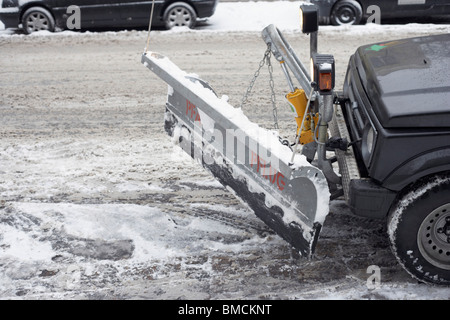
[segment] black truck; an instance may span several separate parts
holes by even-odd
[[[374,44],[360,47],[350,59],[343,92],[336,94],[336,118],[342,117],[352,145],[352,153],[342,152],[340,168],[349,168],[348,172],[343,172],[343,185],[348,204],[356,214],[376,218],[388,218],[388,232],[394,254],[407,271],[418,279],[441,284],[450,284],[450,78],[445,70],[450,64],[450,33]]]

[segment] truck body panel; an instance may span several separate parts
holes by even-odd
[[[360,47],[357,52],[356,63],[361,81],[368,98],[383,128],[411,128],[448,127],[450,123],[450,114],[447,103],[450,99],[450,82],[447,71],[450,64],[450,34],[445,34],[428,37],[423,37],[379,43]]]
[[[419,178],[430,174],[450,170],[450,165],[447,154],[450,147],[450,80],[445,71],[450,64],[450,34],[436,36],[405,39],[360,47],[350,59],[344,87],[344,96],[346,100],[341,104],[351,138],[355,142],[354,149],[362,177],[370,178],[384,188],[398,192]],[[369,133],[372,140],[367,143]]]

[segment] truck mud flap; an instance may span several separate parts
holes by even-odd
[[[167,58],[156,53],[148,52],[142,56],[142,63],[169,85],[165,117],[165,130],[180,147],[209,171],[226,187],[251,208],[258,217],[304,256],[310,257],[313,253],[322,226],[328,212],[330,195],[327,182],[322,172],[311,164],[301,155],[296,155],[292,164],[292,150],[280,142],[276,132],[267,130],[250,121],[240,110],[230,105],[223,99],[218,98],[209,85],[200,79],[181,70]]]

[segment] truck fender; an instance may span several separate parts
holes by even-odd
[[[383,183],[383,186],[391,190],[400,191],[408,185],[423,177],[441,172],[450,171],[450,148],[446,148],[442,149],[437,149],[420,155],[411,159],[394,170]]]

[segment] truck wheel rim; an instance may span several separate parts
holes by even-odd
[[[419,229],[417,238],[419,250],[424,258],[433,265],[442,269],[450,270],[450,202],[432,211],[423,221]]]
[[[43,14],[38,12],[33,13],[28,16],[27,20],[27,27],[28,31],[32,32],[44,30],[49,30],[50,26],[48,18]]]
[[[168,15],[168,19],[170,27],[179,26],[188,26],[188,28],[191,24],[192,19],[192,15],[190,13],[187,9],[180,7],[178,7],[171,10]]]

